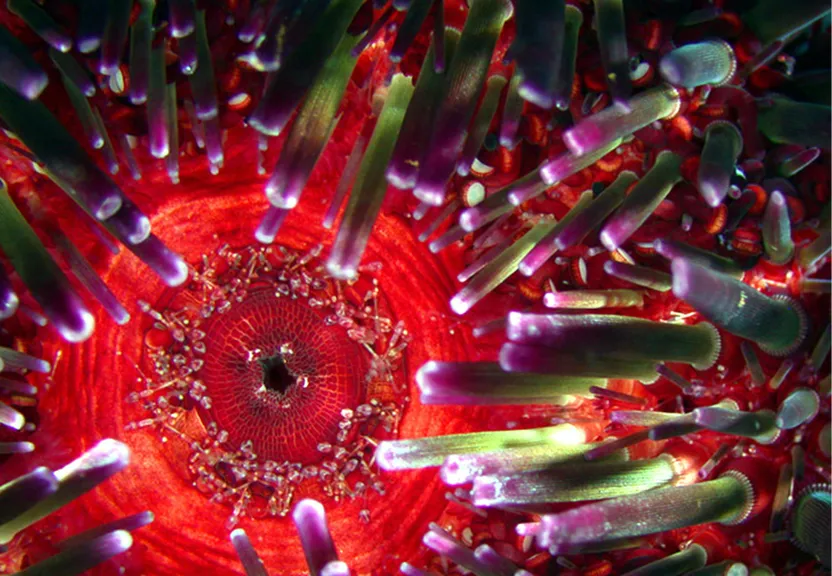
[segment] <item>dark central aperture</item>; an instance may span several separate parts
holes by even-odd
[[[294,383],[296,379],[283,361],[282,356],[278,355],[274,355],[266,358],[261,358],[259,362],[263,373],[262,382],[267,390],[275,391],[280,394],[285,394]]]

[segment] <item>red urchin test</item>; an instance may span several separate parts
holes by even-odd
[[[9,0],[0,17],[0,565],[3,573],[40,574],[532,575],[821,574],[830,570],[830,190],[829,5],[819,2],[538,2],[531,0],[314,0],[203,2]]]

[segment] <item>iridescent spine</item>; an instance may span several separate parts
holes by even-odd
[[[310,88],[302,105],[292,124],[274,171],[266,184],[266,197],[275,208],[291,209],[296,206],[317,161],[327,143],[336,121],[336,115],[356,62],[351,52],[357,41],[355,37],[345,35],[333,54],[324,64],[317,78]]]
[[[663,455],[652,459],[617,462],[579,462],[556,465],[540,470],[533,470],[518,475],[480,476],[473,480],[473,504],[484,507],[541,504],[556,502],[573,502],[604,499],[636,494],[670,483],[676,476],[676,463],[670,455]]]
[[[770,298],[738,280],[703,267],[683,258],[677,258],[672,261],[673,292],[679,298],[685,301],[713,323],[733,334],[753,341],[767,352],[776,355],[786,355],[798,347],[805,340],[808,320],[799,304],[788,299]]]
[[[351,573],[347,564],[341,561],[330,561],[320,571],[320,576],[351,576]]]
[[[145,214],[140,211],[137,205],[125,197],[123,200],[121,209],[103,223],[106,228],[123,243],[130,245],[138,244],[145,241],[149,236],[151,231],[151,227],[149,219]]]
[[[217,90],[210,47],[208,41],[205,20],[205,11],[201,10],[196,13],[194,34],[197,42],[197,68],[188,78],[191,89],[196,116],[201,120],[206,121],[216,118],[218,113]]]
[[[98,128],[90,103],[74,83],[67,78],[63,77],[63,84],[68,97],[76,113],[78,119],[91,146],[95,149],[100,149],[104,144],[104,139]]]
[[[436,57],[434,61],[434,70],[441,73],[445,71],[449,59],[446,54],[444,33],[445,27],[445,4],[444,0],[436,0],[433,4],[432,8],[434,19],[434,23],[432,41],[432,45],[435,50]],[[378,2],[383,0],[376,0]]]
[[[330,255],[327,264],[328,271],[337,278],[352,278],[356,276],[360,259],[366,247],[370,233],[377,217],[387,188],[385,170],[392,154],[393,146],[404,117],[405,111],[414,90],[409,79],[399,74],[394,77],[389,89],[383,108],[366,150]]]
[[[173,252],[152,233],[147,239],[137,244],[126,244],[126,247],[155,272],[168,286],[173,287],[179,286],[186,281],[189,275],[189,270],[187,265],[179,255]]]
[[[666,292],[670,290],[672,286],[672,278],[670,274],[644,266],[634,265],[611,260],[604,263],[604,271],[611,276],[640,286],[661,292]]]
[[[583,350],[575,351],[526,345],[509,342],[501,347],[499,360],[501,368],[510,372],[529,372],[573,377],[634,379],[646,383],[653,383],[657,378],[654,361],[607,355],[593,350]]]
[[[103,145],[101,149],[103,159],[111,176],[117,175],[120,169],[120,164],[104,121],[99,110],[94,107],[92,109],[93,115],[98,131],[102,135],[103,141]]]
[[[47,374],[51,371],[51,364],[45,360],[13,349],[0,346],[0,361],[2,361],[3,368],[8,371],[29,371]]]
[[[60,52],[54,49],[49,49],[50,58],[62,75],[68,79],[88,98],[93,96],[96,92],[96,87],[92,80],[91,75],[87,69],[80,64],[74,56]]]
[[[148,137],[150,152],[156,158],[164,158],[170,153],[168,129],[165,112],[166,82],[166,75],[165,48],[161,46],[152,50],[150,59],[146,109],[147,113]]]
[[[508,339],[512,342],[524,345],[549,348],[564,352],[573,351],[645,361],[664,361],[689,363],[700,369],[705,369],[713,365],[720,352],[721,340],[717,330],[709,323],[691,325],[656,322],[633,317],[597,314],[568,315],[564,314],[535,314],[510,311],[506,331]]]
[[[768,386],[769,390],[778,390],[795,366],[794,360],[787,358],[781,362],[777,370],[770,380]]]
[[[596,23],[600,54],[610,94],[617,105],[623,109],[627,109],[635,104],[630,100],[632,89],[629,64],[630,59],[627,41],[623,0],[595,0]]]
[[[58,482],[57,490],[40,500],[34,505],[0,525],[0,543],[7,544],[20,531],[76,499],[126,467],[129,461],[129,450],[125,445],[114,440],[107,439],[101,441],[80,457],[54,472],[54,476]]]
[[[475,260],[464,269],[457,275],[457,280],[461,282],[466,282],[485,267],[510,246],[512,242],[512,238],[508,237],[501,242],[487,249]]]
[[[431,133],[433,123],[441,101],[445,84],[445,75],[436,72],[433,63],[435,56],[435,49],[432,43],[426,55],[415,86],[413,96],[406,112],[393,154],[386,170],[386,179],[393,185],[400,189],[412,189],[416,184],[417,178]],[[459,31],[448,28],[445,32],[445,47],[447,56],[452,58],[460,37]]]
[[[626,572],[624,576],[679,576],[702,567],[706,564],[708,556],[706,549],[699,544],[693,543],[686,548],[678,552],[674,553],[636,569]]]
[[[0,402],[0,424],[7,427],[18,431],[22,429],[26,422],[25,416],[15,409],[5,403]]]
[[[195,11],[194,0],[168,0],[168,5],[169,23],[171,28],[170,32],[171,36],[178,39],[189,35],[195,30]]]
[[[524,107],[524,100],[519,92],[521,83],[523,78],[517,70],[510,80],[503,108],[501,122],[499,130],[499,139],[500,145],[509,150],[513,150],[516,145],[519,141],[518,131],[520,126],[520,122]]]
[[[479,574],[485,576],[505,576],[505,572],[494,571],[483,565],[470,549],[465,547],[447,535],[436,531],[428,530],[422,539],[422,543],[427,547],[465,569],[470,571],[475,574]]]
[[[76,44],[80,52],[84,54],[88,54],[98,49],[101,43],[102,37],[110,15],[109,3],[102,3],[98,0],[82,0],[79,3],[79,13],[78,26],[76,32]]]
[[[5,320],[13,316],[18,309],[19,303],[19,299],[4,268],[0,265],[0,320]]]
[[[17,573],[21,576],[39,576],[81,574],[110,559],[129,550],[134,542],[130,533],[124,530],[116,530],[80,543],[68,548]]]
[[[806,388],[798,388],[794,390],[783,400],[778,408],[775,423],[778,428],[782,430],[789,430],[810,422],[818,414],[820,407],[820,399],[817,393],[813,390]]]
[[[750,9],[743,14],[742,18],[763,46],[780,39],[784,39],[814,22],[829,13],[829,3],[822,0],[805,0],[797,3],[786,0],[765,0],[749,5]]]
[[[422,242],[426,241],[438,228],[442,223],[458,210],[462,203],[458,197],[448,202],[419,235],[418,240]]]
[[[546,469],[555,465],[571,466],[582,456],[600,445],[597,443],[563,443],[534,446],[508,447],[500,450],[467,454],[454,454],[447,456],[440,470],[440,476],[447,485],[460,485],[472,482],[477,478],[482,476],[503,477],[520,475],[530,471]],[[626,450],[614,451],[607,457],[619,461],[628,460],[629,456]]]
[[[584,431],[570,423],[556,426],[522,430],[509,430],[456,434],[422,438],[388,441],[381,441],[376,452],[376,461],[383,470],[406,470],[440,466],[448,456],[455,454],[470,454],[499,451],[503,449],[536,446],[553,446],[583,444],[587,439]]]
[[[115,2],[109,4],[105,11],[105,23],[101,36],[99,70],[102,75],[110,76],[120,74],[119,67],[127,37],[131,15],[132,3],[128,2]],[[86,8],[95,11],[103,9],[97,2],[96,5]]]
[[[625,289],[610,289],[606,290],[581,290],[550,292],[544,294],[543,303],[547,308],[562,309],[597,309],[608,308],[641,307],[644,302],[642,293],[637,291]]]
[[[56,492],[59,486],[58,480],[47,467],[39,467],[0,486],[0,528],[8,522],[23,514],[38,502],[43,500]]]
[[[799,547],[813,556],[828,570],[832,567],[832,545],[830,545],[830,511],[832,507],[832,489],[829,484],[812,484],[802,490],[790,512],[790,524],[794,537],[794,541]]]
[[[474,557],[479,561],[481,565],[501,576],[532,576],[528,571],[521,569],[513,562],[506,557],[500,554],[487,544],[483,544],[474,549]]]
[[[231,542],[242,564],[247,576],[268,576],[267,572],[262,561],[253,546],[245,531],[241,529],[236,529],[231,532],[230,537]]]
[[[542,518],[542,529],[537,538],[539,545],[556,550],[563,546],[605,541],[647,535],[710,522],[733,523],[742,521],[749,512],[754,502],[754,490],[747,478],[738,473],[729,472],[714,480],[681,487],[660,488],[643,493],[585,505],[559,514],[547,515]]]
[[[828,324],[815,345],[810,355],[809,361],[808,365],[815,374],[818,374],[830,353],[830,346],[832,343],[832,325]]]
[[[523,258],[518,267],[519,272],[523,275],[530,277],[548,260],[556,253],[558,249],[557,242],[562,230],[592,205],[592,195],[591,191],[584,191],[570,210],[534,248]]]
[[[587,208],[568,223],[563,226],[555,240],[556,247],[561,250],[580,244],[588,234],[597,228],[624,200],[628,189],[636,182],[637,178],[635,174],[626,170],[619,173],[616,179],[595,198]]]
[[[168,145],[169,153],[165,159],[166,170],[170,179],[173,184],[179,184],[180,178],[179,155],[180,157],[179,136],[179,130],[176,83],[172,82],[166,85],[165,90],[164,106],[166,130],[168,135]]]
[[[790,261],[794,255],[795,249],[791,233],[791,226],[788,207],[784,195],[779,191],[775,191],[771,195],[763,216],[762,229],[763,243],[766,254],[771,262],[777,265],[784,265]]]
[[[800,151],[784,159],[778,166],[777,170],[780,175],[784,177],[789,178],[799,173],[819,158],[821,154],[821,150],[817,148],[810,148]]]
[[[365,148],[369,137],[363,130],[358,136],[342,172],[326,213],[322,222],[324,229],[330,229],[334,223],[343,202],[353,185],[364,156]]]
[[[54,49],[64,53],[68,52],[72,47],[72,39],[43,8],[32,0],[7,0],[7,6],[8,10],[22,19],[30,29]]]
[[[255,237],[257,241],[263,244],[271,244],[277,235],[290,210],[271,206],[262,217],[260,222],[255,230]]]
[[[516,20],[517,34],[511,49],[514,55],[520,79],[517,90],[523,99],[546,109],[552,108],[555,104],[556,86],[564,61],[563,52],[566,41],[565,34],[565,4],[564,0],[547,1],[521,0],[516,3]]]
[[[91,335],[95,325],[94,318],[72,288],[68,280],[41,243],[36,234],[12,201],[4,182],[0,182],[0,247],[49,320],[62,337],[71,342],[79,342],[87,339]]]
[[[501,93],[506,84],[506,78],[496,74],[489,77],[486,83],[486,91],[465,142],[461,156],[457,166],[457,175],[466,176],[470,173],[471,167],[483,145],[495,113],[498,107]]]
[[[662,151],[657,157],[654,165],[634,187],[615,213],[610,217],[600,233],[600,240],[608,250],[614,251],[622,245],[652,214],[663,200],[667,197],[674,185],[682,179],[680,169],[682,158],[672,152]]]
[[[321,576],[323,568],[330,562],[339,560],[329,529],[323,505],[319,502],[309,499],[304,499],[297,504],[292,512],[292,517],[297,529],[308,565],[312,576]]]
[[[152,523],[155,519],[155,515],[149,511],[143,511],[103,524],[99,525],[61,541],[57,544],[60,549],[65,549],[101,536],[114,531],[119,530],[133,531],[148,525]]]
[[[744,359],[753,383],[757,386],[762,386],[765,382],[765,376],[758,357],[751,343],[747,341],[743,341],[740,345],[740,349]]]
[[[565,179],[594,164],[620,145],[621,140],[616,138],[598,147],[579,154],[566,152],[552,159],[543,162],[539,168],[540,176],[548,186],[553,186]],[[509,201],[513,204],[518,205],[537,196],[526,193],[516,192],[509,195]]]
[[[62,253],[74,275],[78,280],[102,306],[109,316],[119,325],[124,325],[129,321],[130,315],[98,275],[92,266],[74,244],[60,231],[54,230],[50,235]]]
[[[511,4],[506,0],[480,0],[471,6],[453,59],[447,71],[445,93],[436,115],[433,131],[417,179],[413,194],[422,201],[434,205],[441,205],[445,197],[445,187],[454,170],[464,146],[468,125],[474,113],[477,99],[485,82],[491,57],[504,24],[512,14]]]
[[[728,43],[722,40],[710,40],[704,42],[686,45],[675,49],[664,55],[659,63],[659,71],[665,81],[673,85],[683,87],[689,90],[704,85],[720,85],[730,81],[736,71],[737,65],[733,49]]]
[[[553,98],[554,104],[561,110],[567,110],[570,102],[575,74],[575,67],[578,45],[579,32],[583,22],[583,15],[580,9],[574,5],[568,4],[565,8],[565,21],[563,47],[560,68],[555,84]]]
[[[827,105],[797,102],[780,97],[772,97],[758,103],[758,123],[760,132],[772,142],[780,144],[794,144],[809,147],[816,147],[826,151],[830,149],[832,137],[832,108]]]
[[[465,209],[460,213],[459,220],[460,226],[467,232],[473,232],[494,221],[513,210],[515,206],[508,201],[509,194],[515,191],[521,191],[526,194],[539,195],[549,187],[541,178],[537,170],[533,171],[486,197],[484,201],[476,206]]]
[[[181,73],[187,76],[194,74],[198,66],[199,57],[198,53],[199,49],[199,39],[197,34],[193,33],[178,40],[177,53],[179,60],[179,69]]]
[[[469,281],[464,288],[451,298],[450,305],[453,311],[460,315],[465,314],[475,304],[493,290],[515,272],[523,258],[557,225],[554,221],[542,221],[536,225]]]
[[[676,89],[668,85],[660,85],[637,95],[629,101],[630,110],[626,111],[618,106],[612,106],[583,119],[572,128],[564,132],[563,139],[568,149],[575,155],[583,155],[603,147],[611,142],[626,137],[656,121],[671,117],[677,113],[681,104],[680,96]]]
[[[707,203],[713,207],[720,205],[727,194],[736,166],[736,161],[742,149],[743,140],[739,131],[733,124],[723,121],[717,121],[709,124],[705,133],[705,141],[700,160],[698,175],[698,185],[700,193]]]
[[[58,180],[62,188],[97,219],[106,220],[118,211],[123,201],[123,194],[111,178],[96,165],[84,150],[41,102],[25,100],[0,84],[0,115],[9,127],[32,152],[52,177]]]
[[[135,105],[144,104],[147,100],[153,32],[152,25],[153,12],[155,7],[155,0],[141,0],[139,4],[140,10],[135,22],[130,30],[130,43],[129,47],[130,55],[130,84],[129,89],[131,102]]]
[[[694,423],[706,429],[736,436],[751,438],[762,444],[770,443],[777,437],[778,431],[776,427],[776,417],[774,412],[770,410],[760,410],[753,412],[740,411],[730,408],[712,406],[710,407],[697,408],[692,412]]]
[[[389,53],[389,57],[392,62],[399,62],[403,58],[405,53],[417,36],[430,10],[432,4],[432,0],[394,0],[393,5],[398,11],[406,10],[406,14],[400,25],[395,39]]]
[[[575,394],[587,395],[592,386],[606,386],[606,380],[594,378],[565,378],[536,374],[507,373],[500,368],[499,364],[487,362],[437,362],[431,361],[422,366],[416,374],[416,382],[420,391],[420,401],[426,405],[523,405],[530,404],[563,403],[564,397]]]
[[[361,0],[339,0],[329,4],[325,11],[318,17],[299,45],[289,53],[284,62],[270,75],[262,98],[249,118],[250,125],[259,132],[271,136],[276,136],[280,134],[326,60],[332,53],[341,40],[353,18],[362,4]],[[199,76],[199,71],[203,60],[200,56],[200,65],[192,78]]]
[[[48,84],[48,77],[46,73],[32,56],[27,47],[23,44],[10,32],[4,27],[0,25],[0,82],[7,86],[21,96],[30,100],[38,98]]]
[[[832,250],[832,231],[828,228],[824,228],[819,231],[819,236],[814,240],[799,251],[797,258],[798,263],[803,270],[807,272],[813,272],[826,259]]]
[[[654,248],[656,252],[669,260],[680,258],[739,280],[743,278],[744,274],[743,270],[732,260],[694,246],[673,239],[659,239],[654,242]]]

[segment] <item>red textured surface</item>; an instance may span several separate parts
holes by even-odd
[[[82,346],[69,346],[44,329],[34,341],[52,361],[60,351],[53,385],[43,386],[39,407],[42,424],[32,439],[38,444],[37,463],[59,466],[104,437],[121,438],[134,450],[130,469],[37,527],[52,541],[100,523],[150,507],[157,515],[154,524],[136,533],[136,545],[128,554],[96,571],[111,575],[123,564],[127,574],[239,574],[239,563],[228,543],[227,508],[209,504],[182,471],[187,450],[160,450],[158,437],[150,433],[124,433],[123,426],[135,416],[125,408],[124,395],[133,388],[136,375],[127,358],[137,360],[143,344],[135,298],[156,302],[166,290],[130,253],[114,257],[94,243],[87,229],[72,225],[78,215],[59,191],[32,173],[26,162],[6,170],[15,174],[12,191],[24,198],[27,190],[36,186],[134,316],[134,322],[124,328],[115,327],[99,309],[95,336]],[[204,158],[196,154],[183,113],[182,184],[171,186],[161,164],[148,157],[142,144],[137,150],[145,175],[137,184],[122,174],[118,180],[127,194],[152,217],[155,232],[190,261],[226,242],[237,246],[251,242],[252,232],[267,205],[262,195],[263,179],[256,175],[256,137],[240,124],[247,109],[232,111],[223,106],[221,119],[228,132],[226,164],[218,177],[208,175]],[[365,260],[383,262],[382,284],[389,304],[415,337],[404,360],[410,376],[426,360],[460,360],[491,356],[503,337],[472,343],[467,328],[450,315],[446,304],[458,287],[452,276],[465,265],[456,246],[435,257],[416,241],[406,212],[394,200],[375,228]],[[399,561],[415,553],[428,522],[436,520],[461,528],[471,526],[477,544],[506,529],[502,522],[476,519],[448,504],[434,471],[387,475],[388,495],[369,498],[373,519],[368,527],[356,520],[361,503],[328,508],[338,552],[357,574],[395,574]],[[383,75],[383,46],[361,58],[343,109],[345,114],[303,195],[300,206],[290,215],[277,241],[299,249],[315,243],[331,244],[332,234],[318,225],[369,107],[371,89]],[[585,170],[566,181],[556,197],[541,199],[536,208],[562,216],[578,195],[595,181],[610,182],[621,168],[642,171],[645,158],[664,146],[694,155],[682,117],[671,129],[640,134],[628,147],[623,162]],[[705,526],[666,533],[650,538],[651,552],[675,549],[688,539],[713,542],[712,559],[755,556],[776,566],[795,551],[787,542],[747,550],[736,543],[748,527]],[[271,573],[291,575],[307,573],[294,528],[286,519],[242,522]],[[504,418],[492,412],[422,407],[414,400],[403,421],[402,437],[428,436],[503,425]],[[561,152],[561,126],[532,140],[540,147],[521,145],[513,153],[501,149],[493,154],[499,172],[487,184],[489,192],[537,165],[541,157]],[[567,267],[550,265],[532,279],[508,283],[471,312],[491,317],[539,298],[547,280],[566,281]],[[727,380],[734,382],[724,396],[734,396],[750,409],[770,408],[797,384],[792,376],[778,395],[751,389],[740,377],[743,363],[736,338],[727,336],[722,343]],[[213,44],[221,95],[242,89],[258,94],[260,85],[251,72],[233,69],[233,60],[219,56],[235,43],[226,35]],[[646,242],[667,235],[679,235],[679,210],[673,194],[634,239]],[[581,47],[574,105],[578,118],[584,89],[604,89],[594,44]],[[137,136],[144,132],[144,111],[106,93],[96,96],[97,104],[113,100],[112,125]],[[610,574],[643,551],[626,551],[602,559],[572,557],[582,568],[567,573]],[[804,212],[814,216],[828,196],[828,161],[804,172],[798,180],[817,179],[816,198],[803,194]],[[638,314],[655,318],[672,310],[689,311],[669,294],[652,299]],[[45,96],[65,123],[77,130],[77,123],[53,79]],[[773,472],[790,458],[786,445],[775,444],[758,450]],[[677,392],[664,380],[649,388],[636,384],[633,393],[654,398],[672,398]],[[697,221],[690,236],[701,246],[716,250],[715,237]],[[809,297],[811,315],[828,319],[828,296]],[[606,253],[586,262],[591,285],[598,285]],[[604,400],[583,406],[586,418],[621,407]],[[634,246],[638,262],[665,265],[645,247]],[[418,69],[424,37],[404,60],[408,69]],[[652,53],[658,50],[662,32],[644,33],[643,42]],[[460,25],[465,12],[448,2],[448,23]],[[0,467],[0,481],[26,467],[27,462]],[[751,274],[751,282],[776,275],[763,264]],[[779,360],[761,356],[767,379],[776,370]],[[731,99],[734,88],[725,88],[724,98],[741,117],[745,110]],[[575,262],[585,255],[586,247],[578,247],[561,255]],[[706,445],[712,452],[726,437],[709,434]],[[240,409],[234,418],[245,426],[255,417]],[[29,544],[27,553],[39,558],[46,550]],[[621,426],[605,432],[623,436],[632,431]],[[645,443],[638,447],[657,453],[663,446]],[[746,138],[748,156],[761,145]],[[18,24],[12,28],[30,41],[32,36]],[[581,37],[594,38],[587,20]],[[673,366],[686,376],[696,376],[690,368]],[[271,160],[281,146],[278,140],[269,152]],[[711,403],[711,397],[692,401],[692,405]],[[608,279],[609,287],[625,287],[624,283]],[[819,453],[815,440],[808,441],[813,454]],[[679,439],[669,449],[686,448]],[[515,548],[499,549],[509,557]],[[757,225],[749,217],[742,226]]]
[[[321,442],[335,443],[341,409],[358,406],[365,390],[366,352],[346,336],[346,330],[336,326],[326,326],[322,315],[313,310],[304,302],[286,298],[276,299],[270,290],[262,289],[211,323],[206,332],[207,349],[204,366],[200,373],[213,401],[211,412],[220,428],[229,432],[230,441],[236,446],[250,438],[259,457],[280,462],[285,460],[307,464],[318,460],[317,444]],[[284,361],[291,375],[306,379],[307,383],[291,385],[284,395],[263,389],[263,371],[258,361],[248,361],[249,352],[260,350],[262,359],[274,355],[287,343],[293,352]]]

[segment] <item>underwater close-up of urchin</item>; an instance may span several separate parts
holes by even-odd
[[[9,0],[0,9],[0,573],[33,576],[101,575],[524,576],[823,575],[831,571],[830,296],[832,289],[830,3],[816,0]]]

